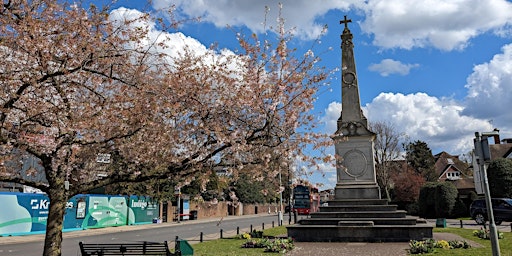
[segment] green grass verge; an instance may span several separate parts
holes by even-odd
[[[276,253],[265,253],[263,248],[240,248],[247,240],[243,239],[225,238],[227,239],[219,239],[211,241],[207,241],[202,243],[194,244],[192,246],[194,250],[194,256],[200,256],[213,255],[226,256],[249,255],[247,256],[258,255],[281,255]],[[287,231],[285,226],[280,226],[275,228],[265,229],[263,233],[264,236],[286,236]]]

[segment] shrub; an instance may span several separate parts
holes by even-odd
[[[435,183],[429,182],[430,183],[426,183],[423,187],[421,187],[418,201],[419,215],[420,217],[429,218],[435,218],[436,216],[435,211],[432,211],[432,209],[435,209]]]
[[[489,165],[487,173],[488,177],[489,186],[490,192],[493,197],[512,197],[512,159],[503,158],[499,158],[492,161]]]
[[[412,215],[416,216],[419,215],[419,204],[416,202],[409,204],[406,206],[406,210],[408,215]]]
[[[464,217],[469,215],[468,207],[466,205],[461,199],[457,199],[456,201],[451,215],[453,218]]]
[[[436,187],[435,202],[435,209],[437,218],[446,218],[450,216],[455,205],[456,200],[458,193],[458,191],[454,184],[450,182],[438,182]]]
[[[455,204],[458,192],[455,186],[450,182],[429,182],[423,186],[420,190],[420,194],[418,202],[419,206],[419,216],[427,218],[445,218],[450,216]]]

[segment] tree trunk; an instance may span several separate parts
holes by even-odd
[[[49,212],[47,222],[45,239],[44,243],[44,247],[43,256],[61,256],[62,242],[62,235],[63,223],[65,211],[65,206],[67,202],[66,191],[63,189],[51,188],[48,194],[50,199]]]

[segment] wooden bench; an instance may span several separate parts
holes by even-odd
[[[162,243],[154,242],[128,243],[124,243],[92,244],[86,244],[82,242],[79,242],[80,249],[82,256],[88,256],[119,255],[155,255],[178,256],[182,255],[178,249],[174,254],[170,252],[167,241]]]

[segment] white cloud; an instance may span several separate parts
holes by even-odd
[[[312,39],[317,37],[323,29],[324,24],[320,24],[315,21],[316,18],[326,14],[329,10],[336,9],[348,10],[351,3],[358,3],[362,1],[354,0],[324,0],[320,1],[298,0],[284,0],[280,1],[266,0],[257,1],[251,0],[229,0],[212,2],[197,0],[153,0],[153,6],[155,9],[168,8],[174,4],[178,13],[187,17],[201,17],[201,20],[209,22],[220,28],[224,28],[228,25],[235,26],[245,26],[255,32],[261,32],[272,27],[276,27],[279,9],[278,4],[282,3],[283,7],[282,12],[282,16],[286,21],[286,25],[288,29],[294,29],[299,37],[306,39]],[[268,7],[269,12],[265,26],[265,8]]]
[[[408,135],[411,141],[420,140],[424,141],[428,144],[435,154],[441,151],[446,151],[452,154],[458,154],[467,153],[473,146],[472,140],[475,131],[485,131],[491,129],[490,124],[486,121],[461,114],[464,108],[461,104],[451,100],[435,98],[424,93],[407,94],[409,95],[386,93],[381,93],[370,103],[366,105],[369,120],[373,122],[380,121],[388,121],[393,123],[395,127]]]
[[[183,53],[185,49],[189,49],[191,53],[195,53],[199,55],[206,53],[208,49],[196,39],[186,36],[180,32],[176,33],[169,33],[158,30],[155,23],[147,20],[138,19],[143,16],[143,13],[137,10],[122,7],[112,11],[109,17],[111,20],[117,22],[120,27],[124,26],[124,21],[130,21],[130,27],[140,27],[147,30],[146,40],[140,43],[137,46],[145,48],[150,47],[154,50],[164,52],[170,56],[174,57],[178,57],[180,53]],[[165,41],[164,45],[168,48],[165,48],[158,45]],[[138,22],[131,22],[136,21]]]
[[[503,46],[501,53],[494,56],[490,62],[478,65],[473,68],[473,73],[467,79],[467,83],[465,87],[468,89],[468,94],[465,99],[466,108],[463,112],[464,114],[487,120],[492,120],[493,125],[497,128],[508,131],[508,135],[504,134],[506,136],[512,136],[512,68],[512,44]]]
[[[333,134],[336,132],[337,128],[337,121],[340,116],[341,111],[342,107],[342,104],[338,102],[331,102],[328,106],[328,107],[325,111],[325,115],[321,117],[320,122],[325,124],[324,128],[325,126],[324,132],[327,134]]]
[[[147,35],[145,39],[133,44],[132,47],[139,47],[143,49],[148,49],[152,52],[164,53],[169,57],[167,61],[172,62],[174,58],[178,58],[185,53],[190,54],[195,54],[195,56],[202,56],[208,54],[213,57],[204,59],[212,65],[229,60],[228,66],[233,69],[238,69],[241,65],[242,59],[229,58],[236,55],[234,52],[228,49],[222,49],[218,51],[214,51],[208,48],[196,39],[179,32],[173,33],[169,33],[158,29],[156,23],[150,20],[140,19],[144,14],[138,10],[121,7],[112,11],[109,17],[111,20],[118,23],[117,25],[121,27],[125,26],[125,21],[130,21],[129,26],[134,27],[139,27],[147,30]]]
[[[490,31],[500,35],[510,35],[510,25],[512,21],[512,3],[505,0],[465,0],[451,1],[441,0],[421,1],[399,0],[334,0],[330,1],[282,0],[283,6],[282,14],[288,28],[294,28],[299,37],[306,39],[316,38],[324,26],[315,20],[333,9],[348,11],[350,9],[363,12],[366,17],[360,24],[363,31],[374,36],[374,44],[383,48],[399,48],[410,49],[418,47],[433,47],[444,50],[462,49],[468,44],[470,39]],[[232,0],[218,1],[213,4],[207,1],[195,0],[153,0],[153,7],[157,9],[171,7],[174,3],[177,13],[187,17],[202,17],[203,21],[210,22],[223,29],[227,24],[235,26],[242,25],[256,32],[262,32],[265,28],[263,24],[265,17],[265,6],[270,7],[266,28],[275,27],[279,9],[278,2],[270,0],[255,1],[251,0]]]
[[[471,38],[488,31],[492,31],[502,34],[504,28],[512,22],[512,3],[505,0],[466,0],[450,1],[442,0],[420,1],[398,0],[369,0],[367,4],[358,6],[364,9],[366,20],[361,23],[362,29],[366,32],[374,35],[374,44],[384,48],[403,48],[408,49],[431,46],[444,50],[463,49]]]
[[[472,140],[475,131],[490,131],[492,127],[487,121],[468,116],[462,114],[464,107],[458,103],[450,100],[436,98],[423,93],[410,94],[406,95],[398,93],[382,93],[364,107],[365,114],[370,122],[375,122],[382,121],[391,122],[398,131],[406,134],[411,141],[421,140],[426,142],[432,150],[434,154],[444,151],[453,154],[460,154],[467,153],[473,147]],[[322,120],[326,121],[330,118],[334,119],[326,123],[325,132],[332,132],[335,121],[339,116],[339,111],[341,111],[341,104],[333,101],[326,110],[326,115]],[[337,116],[333,115],[337,112]]]
[[[375,64],[375,63],[370,65],[369,68],[370,71],[374,71],[379,73],[380,75],[385,77],[390,75],[393,74],[405,75],[409,74],[409,73],[412,68],[416,68],[419,67],[419,64],[404,64],[399,61],[394,60],[390,59],[384,59],[379,63]]]

